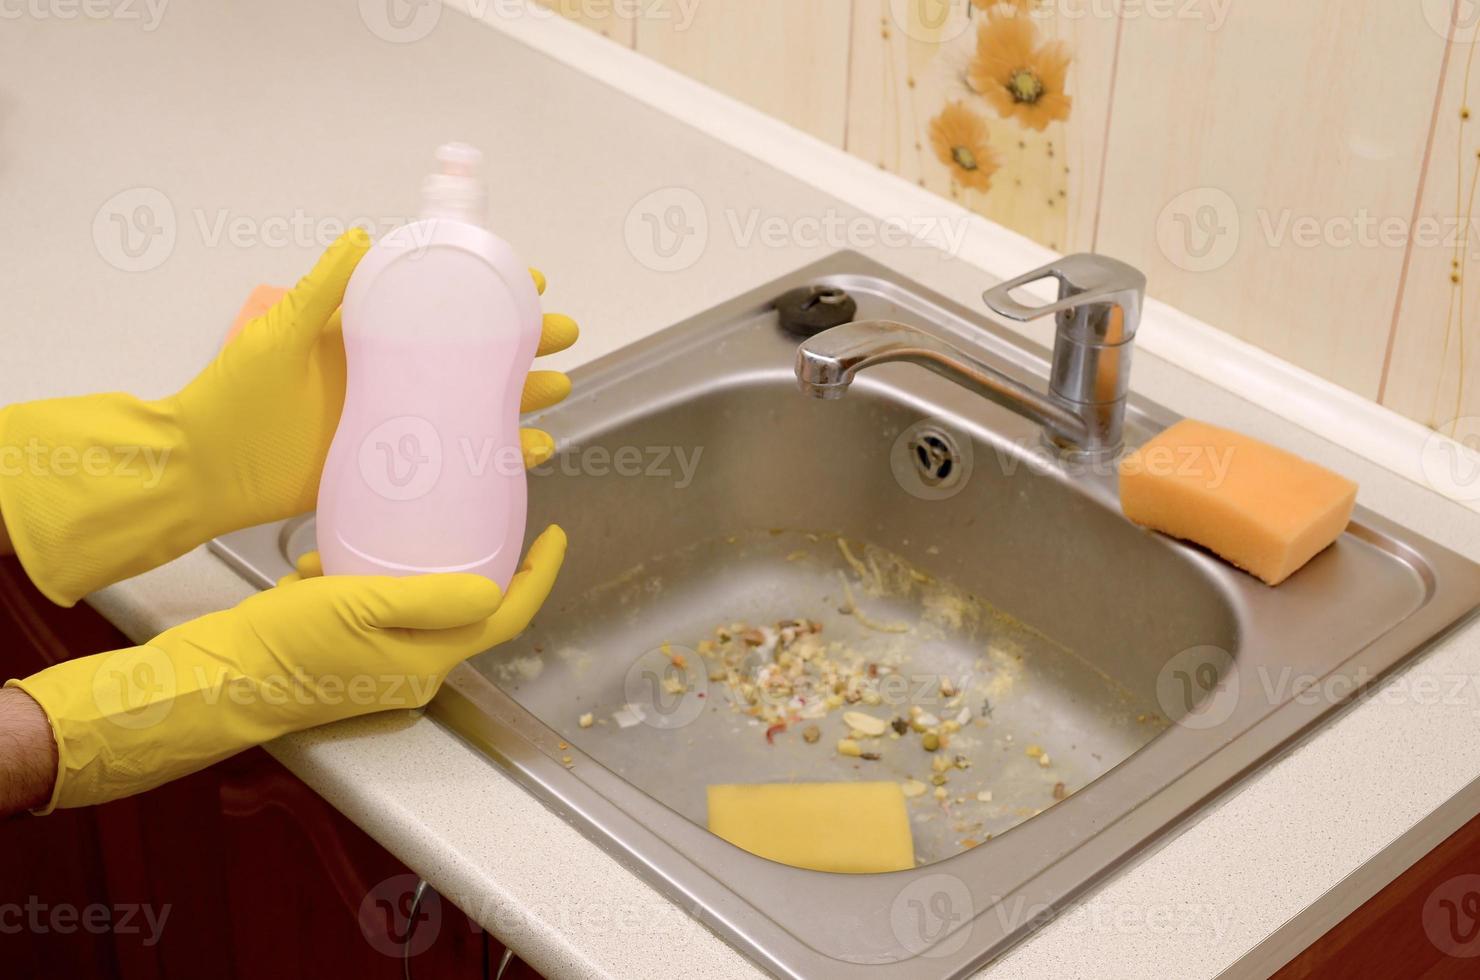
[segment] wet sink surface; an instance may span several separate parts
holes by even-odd
[[[797,340],[780,332],[767,302],[790,286],[823,280],[849,289],[865,317],[889,317],[924,326],[1039,385],[1044,353],[846,253],[576,372],[576,395],[538,419],[562,444],[561,456],[531,476],[531,532],[558,520],[572,539],[567,566],[546,609],[526,635],[459,668],[432,707],[433,716],[483,750],[592,838],[687,906],[767,969],[790,975],[956,976],[978,966],[1339,705],[1295,696],[1304,684],[1344,675],[1367,684],[1470,612],[1480,595],[1474,564],[1363,511],[1340,541],[1279,589],[1269,589],[1198,551],[1133,527],[1120,516],[1110,473],[1069,466],[1042,448],[1033,425],[909,365],[879,368],[842,401],[813,401],[797,392],[790,365]],[[882,875],[840,876],[783,867],[737,850],[705,832],[705,787],[714,782],[895,779],[920,793],[909,801],[919,869]],[[221,551],[265,582],[313,544],[311,518],[224,538]],[[903,726],[859,743],[872,759],[838,754],[849,710]],[[1154,406],[1134,401],[1126,430],[1133,445],[1175,418]],[[908,721],[955,725],[942,752],[929,753]]]

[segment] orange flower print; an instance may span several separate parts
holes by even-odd
[[[976,53],[966,72],[971,86],[983,95],[1002,117],[1015,119],[1025,127],[1042,132],[1051,121],[1067,119],[1073,101],[1064,93],[1065,81],[1071,57],[1066,46],[1057,41],[1038,46],[1036,29],[1030,18],[1010,16],[991,16],[979,29]]]
[[[999,166],[998,157],[988,142],[987,128],[984,120],[960,101],[948,104],[930,123],[930,140],[937,157],[949,168],[954,179],[963,186],[985,192],[990,189],[990,178]]]

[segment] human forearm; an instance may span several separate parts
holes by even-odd
[[[393,577],[361,576],[302,577],[248,598],[236,607],[181,624],[138,647],[65,661],[15,683],[43,710],[42,721],[55,735],[55,768],[29,785],[32,808],[88,806],[144,791],[203,768],[251,746],[296,731],[376,711],[425,706],[450,670],[468,657],[513,639],[526,628],[547,597],[565,557],[566,538],[554,525],[535,540],[505,593],[482,575],[452,574]],[[37,783],[46,798],[36,801]]]
[[[56,746],[46,714],[28,694],[16,688],[2,688],[0,692],[0,818],[39,807],[48,801],[55,783],[58,761]]]

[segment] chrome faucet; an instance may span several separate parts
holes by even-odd
[[[1054,313],[1057,327],[1047,394],[1035,391],[953,346],[911,326],[888,320],[853,321],[818,333],[798,348],[795,371],[801,389],[812,396],[831,400],[843,396],[859,371],[883,363],[901,361],[918,364],[1042,425],[1049,441],[1065,451],[1107,457],[1119,452],[1133,345],[1145,292],[1145,276],[1129,265],[1102,255],[1074,254],[985,291],[982,298],[994,313],[1021,322]],[[1058,300],[1044,305],[1027,305],[1013,298],[1011,291],[1051,276],[1058,280]]]

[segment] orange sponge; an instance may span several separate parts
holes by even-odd
[[[263,315],[288,293],[288,288],[259,283],[251,292],[243,304],[229,330],[223,343],[228,343],[238,335],[249,321]]]
[[[1201,545],[1271,585],[1278,585],[1337,539],[1350,520],[1358,485],[1330,470],[1249,437],[1197,421],[1183,419],[1123,459],[1120,466],[1120,496],[1124,514],[1134,522]]]

